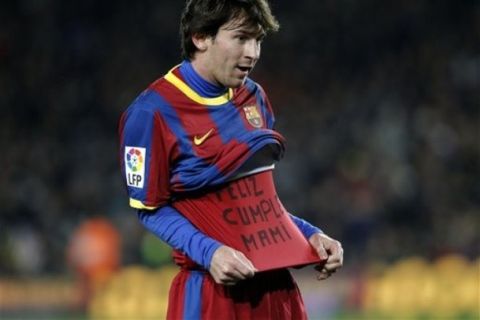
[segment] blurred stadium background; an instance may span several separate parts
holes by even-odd
[[[294,270],[312,319],[479,319],[480,217],[479,115],[480,8],[478,0],[441,1],[307,0],[302,1],[272,1],[273,9],[281,23],[281,31],[265,41],[261,60],[252,76],[265,87],[276,110],[278,128],[288,139],[286,158],[277,166],[276,176],[279,193],[287,209],[323,228],[329,234],[342,241],[345,249],[345,268],[328,281],[316,282],[312,269]],[[120,114],[137,94],[179,60],[178,20],[184,1],[100,1],[20,0],[0,2],[0,146],[3,151],[0,191],[0,319],[151,319],[164,317],[169,282],[176,270],[170,263],[168,248],[142,229],[128,205],[118,169],[116,125]]]

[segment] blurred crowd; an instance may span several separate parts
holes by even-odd
[[[358,268],[366,261],[390,261],[411,255],[433,258],[445,253],[455,252],[476,259],[480,242],[479,79],[480,47],[476,36],[480,30],[480,7],[477,1],[397,1],[305,0],[301,1],[270,1],[281,26],[279,33],[268,37],[263,45],[262,58],[251,76],[265,87],[276,112],[277,128],[287,139],[287,156],[277,165],[276,176],[279,195],[288,210],[314,223],[344,244],[347,267]],[[66,247],[78,225],[86,219],[101,216],[109,219],[121,234],[123,263],[137,263],[141,259],[139,247],[144,233],[127,201],[118,163],[117,125],[120,114],[147,85],[181,61],[178,27],[183,1],[97,1],[22,0],[0,2],[0,147],[4,152],[0,188],[0,274],[32,274],[62,272],[66,270]]]

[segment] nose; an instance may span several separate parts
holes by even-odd
[[[258,60],[260,55],[261,46],[261,42],[256,39],[249,39],[249,40],[245,42],[245,46],[244,53],[245,57],[254,60]]]

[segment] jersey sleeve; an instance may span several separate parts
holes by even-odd
[[[174,139],[171,134],[159,112],[151,108],[148,109],[133,105],[122,116],[120,120],[119,130],[120,140],[120,160],[121,168],[128,193],[130,206],[137,209],[147,209],[152,210],[168,203],[170,196],[169,180],[170,176],[169,171],[169,165],[174,143]]]
[[[171,206],[165,206],[154,211],[138,210],[138,217],[145,227],[148,230],[175,249],[180,250],[194,261],[208,270],[210,269],[210,264],[214,253],[222,244],[199,231],[191,222]]]
[[[290,217],[300,230],[307,240],[308,239],[314,234],[317,233],[323,233],[323,231],[319,228],[315,226],[314,226],[305,220],[298,217],[290,213]]]

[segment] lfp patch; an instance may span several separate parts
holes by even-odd
[[[135,147],[125,146],[125,168],[127,183],[128,186],[139,188],[143,188],[144,184],[146,148]]]

